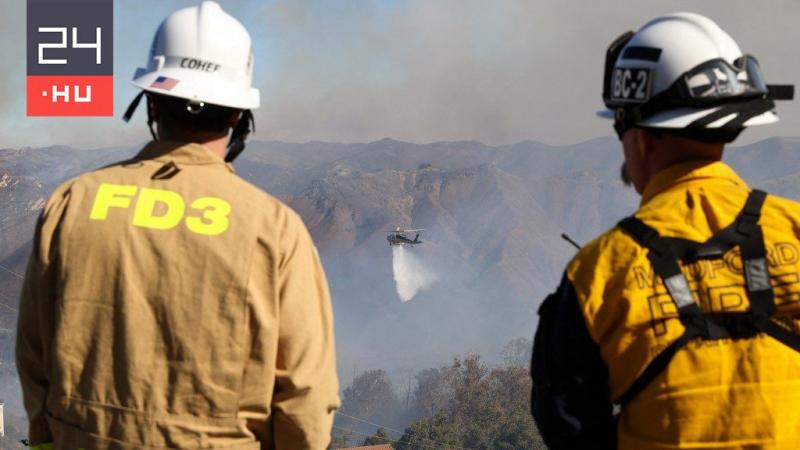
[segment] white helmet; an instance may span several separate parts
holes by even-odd
[[[249,110],[260,107],[260,91],[252,86],[253,56],[250,35],[241,23],[223,10],[219,4],[213,1],[202,1],[198,6],[186,7],[171,14],[159,26],[150,48],[146,67],[137,69],[132,84],[143,90],[130,106],[124,117],[126,121],[130,119],[144,92],[148,92],[187,100],[187,109],[199,113],[205,104],[214,105],[244,110],[245,114],[239,122],[252,123],[252,115]],[[235,128],[231,144],[239,137]],[[229,152],[229,160],[236,156],[233,152]]]
[[[255,109],[260,106],[259,89],[251,87],[253,68],[253,57],[250,35],[240,22],[222,10],[218,3],[204,0],[200,5],[184,8],[173,13],[162,22],[155,35],[149,54],[146,68],[137,68],[132,84],[146,91],[206,103],[240,109]]]
[[[619,136],[632,127],[641,127],[665,129],[706,140],[719,141],[732,141],[744,127],[778,122],[773,100],[792,99],[794,86],[768,86],[764,83],[758,63],[754,57],[743,54],[735,41],[712,20],[694,13],[676,13],[659,17],[647,23],[636,33],[628,32],[613,42],[607,52],[602,100],[609,109],[599,112],[601,116],[615,119],[615,128]]]

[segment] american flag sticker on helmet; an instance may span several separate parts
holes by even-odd
[[[179,82],[179,80],[163,76],[158,76],[155,80],[150,86],[151,88],[155,88],[164,90],[168,91],[175,87]]]

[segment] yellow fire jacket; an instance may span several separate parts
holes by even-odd
[[[147,145],[134,159],[81,176],[56,189],[39,219],[21,301],[17,342],[17,363],[30,422],[30,438],[33,445],[52,442],[57,450],[106,449],[222,448],[231,450],[282,449],[323,449],[329,445],[334,410],[339,406],[331,306],[327,283],[314,245],[298,214],[232,173],[232,167],[201,145],[156,141]]]
[[[625,396],[654,360],[676,342],[689,327],[684,325],[673,297],[681,298],[680,289],[666,286],[662,277],[655,275],[651,250],[618,226],[585,246],[569,264],[560,288],[542,304],[532,363],[534,417],[551,449],[609,449],[636,450],[693,449],[739,450],[791,450],[800,448],[800,352],[762,332],[752,333],[751,300],[747,291],[759,280],[746,279],[741,250],[729,249],[717,257],[701,258],[675,268],[687,280],[689,299],[699,305],[701,316],[729,318],[709,325],[710,337],[689,340],[631,399]],[[656,175],[647,186],[635,217],[662,236],[703,243],[733,222],[743,209],[750,189],[724,162],[678,164]],[[769,194],[761,208],[760,223],[766,255],[764,284],[772,287],[776,309],[769,320],[787,334],[800,335],[800,204]],[[618,416],[612,415],[612,405],[626,399]],[[736,336],[713,335],[732,330]]]

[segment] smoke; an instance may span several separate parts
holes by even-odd
[[[430,267],[426,267],[422,261],[403,246],[393,246],[393,270],[397,293],[400,298],[403,302],[407,302],[414,298],[418,292],[425,290],[429,288],[438,281],[438,275]]]
[[[613,134],[610,123],[593,115],[601,107],[602,71],[607,45],[624,30],[636,29],[657,14],[686,10],[701,12],[714,18],[739,41],[743,49],[758,56],[770,79],[791,81],[800,77],[800,66],[791,45],[784,44],[800,37],[800,29],[793,24],[800,10],[800,2],[783,0],[773,9],[760,7],[756,2],[721,0],[704,1],[674,0],[663,5],[622,0],[587,2],[548,0],[509,0],[490,3],[478,0],[360,0],[334,3],[315,0],[276,0],[265,4],[260,14],[253,16],[269,41],[283,44],[260,57],[269,56],[269,74],[260,86],[266,100],[257,114],[258,123],[269,124],[259,129],[259,138],[293,141],[318,140],[340,142],[365,142],[387,137],[415,142],[472,139],[494,144],[530,139],[550,143],[570,143]],[[800,105],[785,101],[778,106],[783,118],[778,125],[748,131],[747,140],[762,132],[769,136],[794,132],[798,126]],[[256,61],[256,71],[266,70],[263,62]]]
[[[224,7],[243,22],[253,36],[256,84],[262,91],[262,106],[256,112],[258,140],[364,142],[388,137],[415,142],[474,139],[489,143],[505,143],[528,139],[552,143],[572,143],[613,133],[609,122],[594,117],[594,111],[602,107],[600,79],[607,45],[624,30],[635,29],[657,14],[685,10],[708,14],[735,38],[745,52],[758,56],[768,80],[780,83],[800,79],[800,60],[792,43],[800,41],[800,29],[795,23],[800,11],[800,1],[776,0],[765,9],[760,2],[741,0],[674,0],[667,2],[528,0],[483,1],[477,0],[356,0],[341,3],[321,0],[224,1]],[[148,139],[142,107],[129,126],[118,120],[136,91],[128,82],[136,67],[143,63],[152,35],[161,20],[171,11],[196,2],[192,0],[150,1],[140,2],[115,2],[115,68],[116,116],[112,118],[25,118],[25,1],[5,1],[0,21],[0,55],[5,63],[0,80],[0,146],[64,144],[87,147],[129,145]],[[770,127],[756,127],[744,134],[742,143],[776,135],[795,135],[800,125],[800,102],[782,102],[778,107],[782,122]]]

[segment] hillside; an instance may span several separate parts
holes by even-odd
[[[562,148],[529,141],[496,148],[475,142],[444,142],[421,145],[387,139],[367,144],[252,142],[236,165],[239,174],[289,203],[302,216],[321,251],[334,296],[340,372],[345,379],[354,371],[379,366],[399,373],[441,363],[457,352],[473,351],[494,359],[506,341],[533,333],[537,303],[558,281],[561,270],[575,250],[558,237],[564,231],[582,243],[634,210],[639,197],[618,180],[622,154],[617,140],[604,138]],[[133,155],[135,149],[77,150],[65,146],[39,149],[0,150],[0,265],[22,274],[30,245],[32,227],[48,193],[61,182],[81,172]],[[753,185],[793,198],[800,198],[800,138],[775,138],[729,151],[727,160]],[[397,226],[425,228],[423,245],[412,250],[440,281],[408,303],[399,302],[392,278],[391,251],[384,238],[384,230]],[[13,330],[20,279],[5,271],[0,273],[0,320],[0,328]]]

